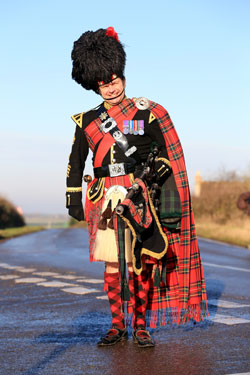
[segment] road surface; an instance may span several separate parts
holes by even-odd
[[[249,250],[203,239],[199,240],[207,287],[210,317],[197,324],[191,322],[185,326],[168,325],[151,331],[156,342],[156,348],[141,349],[135,346],[131,340],[108,348],[97,348],[96,343],[98,338],[110,328],[110,318],[109,305],[103,290],[103,263],[89,263],[87,231],[83,229],[54,229],[0,242],[0,343],[0,375],[49,375],[53,374],[68,375],[94,375],[98,374],[109,375],[150,375],[180,374],[195,375],[250,374],[250,254]]]

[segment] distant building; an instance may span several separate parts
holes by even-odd
[[[200,197],[201,192],[202,178],[200,174],[200,171],[196,171],[195,179],[194,192],[194,196],[196,197]]]

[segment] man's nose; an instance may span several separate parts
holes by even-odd
[[[110,93],[113,93],[114,91],[115,90],[113,85],[111,84],[110,83],[108,90]]]

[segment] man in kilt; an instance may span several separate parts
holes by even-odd
[[[206,291],[203,272],[196,236],[188,183],[182,148],[177,134],[167,111],[160,105],[143,97],[130,99],[125,96],[126,81],[124,74],[126,54],[114,28],[85,32],[74,44],[72,55],[73,65],[72,76],[74,80],[87,90],[92,90],[103,98],[103,102],[91,111],[75,114],[72,118],[76,124],[75,134],[67,171],[67,185],[66,198],[69,215],[80,221],[84,218],[82,202],[82,181],[86,158],[90,149],[93,155],[94,180],[88,179],[85,207],[85,218],[88,223],[89,237],[90,261],[105,261],[104,282],[110,304],[112,319],[111,329],[98,342],[99,347],[113,345],[128,338],[127,324],[131,323],[133,330],[133,340],[139,347],[154,347],[154,342],[146,327],[146,322],[153,328],[171,321],[178,324],[188,322],[190,318],[199,321],[207,314]]]

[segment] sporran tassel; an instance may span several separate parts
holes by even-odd
[[[130,301],[130,297],[129,288],[127,282],[127,280],[123,280],[125,281],[122,284],[122,300],[125,301]]]
[[[110,199],[108,203],[107,207],[102,214],[102,217],[106,219],[110,219],[112,216],[111,199]]]
[[[108,228],[113,230],[114,228],[114,219],[115,209],[112,214],[111,218],[108,223]]]
[[[106,230],[107,228],[107,219],[102,217],[99,222],[98,225],[98,229],[102,230]]]
[[[160,284],[161,278],[159,266],[157,264],[157,267],[155,271],[154,280],[154,286],[159,287],[160,287]]]
[[[103,212],[101,216],[101,218],[98,224],[98,229],[102,230],[106,230],[107,228],[107,219],[110,219],[112,216],[112,212],[111,203],[112,205],[111,199],[110,199],[106,208]]]

